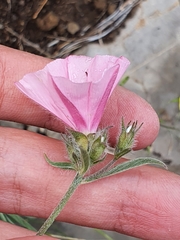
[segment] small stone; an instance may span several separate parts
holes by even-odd
[[[56,27],[58,25],[59,21],[59,17],[51,11],[42,18],[38,18],[36,22],[37,22],[37,26],[43,31],[49,31]]]
[[[67,30],[70,34],[74,35],[76,33],[80,30],[80,26],[75,22],[69,22],[67,25]]]
[[[94,0],[94,5],[96,9],[103,11],[106,9],[107,5],[107,1],[105,0]]]

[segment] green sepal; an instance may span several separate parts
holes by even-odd
[[[132,148],[134,143],[134,139],[137,132],[141,127],[142,125],[141,123],[139,127],[137,125],[137,121],[136,121],[131,124],[131,120],[125,127],[124,119],[122,117],[121,133],[118,140],[117,145],[116,144],[114,155],[116,160],[123,156],[124,155],[131,151]]]
[[[90,165],[90,159],[87,151],[86,151],[82,148],[78,148],[77,150],[76,148],[76,152],[77,153],[73,152],[72,157],[72,162],[71,160],[74,170],[76,171],[81,175],[85,174],[88,169],[89,169]]]
[[[102,178],[114,175],[137,167],[149,164],[156,165],[158,165],[167,169],[166,163],[165,165],[162,161],[152,158],[146,157],[142,158],[144,157],[140,158],[139,158],[124,162],[105,172],[100,174],[94,174],[88,177],[84,178],[83,184],[84,183],[91,182]]]
[[[116,160],[120,159],[120,158],[130,152],[131,152],[131,149],[126,149],[122,151],[118,153],[119,152],[116,152],[115,159]]]
[[[100,161],[99,158],[103,159],[102,158],[103,154],[104,156],[104,151],[106,148],[105,143],[101,141],[101,138],[103,137],[99,136],[93,143],[91,147],[91,149],[89,155],[90,153],[90,158],[92,162],[92,164],[96,163]]]
[[[82,165],[81,166],[78,172],[79,172],[80,176],[81,175],[85,174],[88,169],[89,169],[90,165],[90,160],[88,152],[82,148],[80,148],[81,154],[80,153],[81,160],[82,161],[80,161]]]
[[[103,161],[106,157],[106,155],[102,156],[104,157],[98,159],[94,161],[93,160],[93,164],[92,163],[91,161],[91,163],[93,166],[94,165]]]
[[[71,163],[67,162],[53,162],[48,158],[46,154],[44,154],[44,157],[47,163],[54,167],[60,168],[63,169],[75,170]]]
[[[87,136],[80,132],[69,130],[68,131],[74,138],[77,145],[83,149],[87,151],[88,149],[88,140]]]

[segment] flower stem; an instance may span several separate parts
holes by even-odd
[[[88,182],[88,183],[92,181],[98,180],[101,176],[102,174],[108,170],[109,170],[110,167],[113,166],[113,165],[116,161],[116,159],[112,159],[108,164],[98,171],[91,175],[84,178],[82,182],[83,184]]]
[[[73,194],[77,188],[81,183],[83,178],[82,177],[82,176],[77,173],[74,179],[66,193],[59,203],[55,208],[51,214],[41,227],[37,233],[36,235],[40,236],[44,235],[49,228],[53,223],[70,198]]]
[[[84,178],[82,182],[82,184],[88,183],[96,180],[100,179],[102,175],[103,174],[113,166],[117,160],[129,152],[131,151],[128,149],[126,149],[123,151],[119,154],[118,153],[118,157],[115,156],[108,164],[98,171],[91,175]]]

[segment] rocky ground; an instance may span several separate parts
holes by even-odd
[[[120,24],[115,24],[116,20],[109,21],[108,17],[114,13],[121,6],[122,15],[126,17],[127,11],[124,11],[126,5],[130,5],[133,8],[139,1],[122,0],[118,1],[112,0],[77,0],[79,1],[71,0],[32,0],[14,0],[12,1],[8,0],[6,1],[1,1],[0,10],[0,43],[8,46],[48,57],[53,58],[70,54],[74,50],[89,42],[101,39],[106,42],[111,42],[119,32],[119,28]],[[68,49],[61,54],[61,50],[68,45]],[[107,20],[103,28],[100,24],[105,20]],[[69,47],[72,43],[74,45]]]

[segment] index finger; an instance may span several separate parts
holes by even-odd
[[[34,125],[61,132],[64,131],[64,124],[57,118],[46,110],[29,99],[17,89],[14,83],[21,79],[26,73],[36,71],[43,68],[47,63],[52,60],[17,50],[11,49],[0,45],[0,105],[1,109],[0,114],[0,118],[4,120],[14,121],[30,125]],[[110,131],[110,140],[113,145],[116,140],[117,134],[120,130],[120,123],[123,116],[126,122],[138,120],[139,124],[144,123],[142,128],[140,130],[136,148],[143,148],[152,143],[156,137],[159,129],[159,122],[156,114],[150,105],[141,98],[133,93],[121,87],[117,87],[110,98],[106,108],[101,122],[100,127],[115,126]]]

